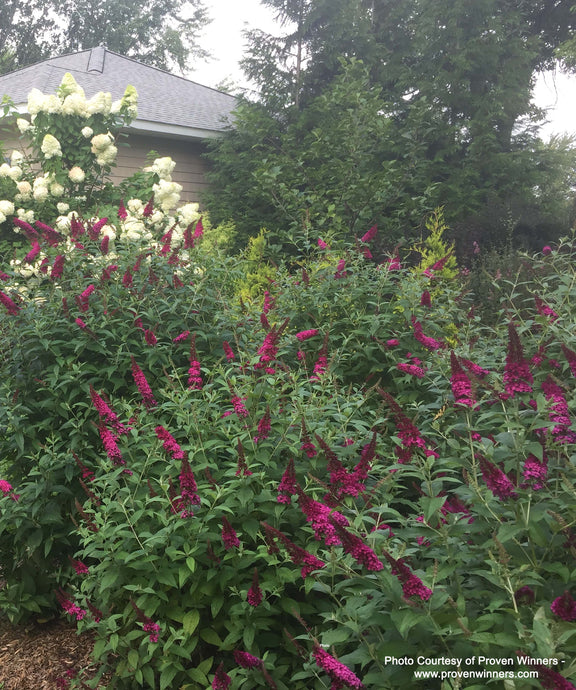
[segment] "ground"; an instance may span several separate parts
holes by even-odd
[[[64,677],[67,669],[80,669],[90,667],[90,658],[94,639],[88,632],[78,636],[74,623],[61,619],[54,619],[42,624],[36,623],[14,626],[0,617],[0,690],[53,690],[59,687],[55,681],[60,677]]]

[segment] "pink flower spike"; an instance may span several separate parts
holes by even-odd
[[[495,496],[501,500],[505,500],[508,498],[516,498],[515,488],[508,476],[498,467],[479,454],[475,456],[479,461],[480,468],[485,482],[488,488]]]
[[[194,239],[198,239],[202,237],[204,233],[203,223],[202,222],[202,218],[199,218],[196,224],[193,236]]]
[[[23,261],[26,263],[32,263],[36,257],[40,252],[40,245],[38,241],[34,241],[31,249],[25,257]]]
[[[212,690],[228,690],[229,687],[232,681],[231,677],[225,673],[223,666],[221,662],[216,671],[216,673],[211,686]]]
[[[64,255],[56,255],[55,259],[51,270],[50,277],[53,280],[61,277],[63,273],[64,263]]]
[[[377,225],[373,225],[365,234],[361,239],[360,241],[364,243],[368,243],[370,242],[376,237],[377,233]]]
[[[322,249],[327,249],[328,247],[328,245],[320,238],[318,238],[317,243],[319,248]]]
[[[326,672],[332,680],[332,688],[341,688],[345,686],[355,689],[361,689],[365,687],[357,676],[346,666],[340,662],[323,649],[316,644],[313,654],[316,664]]]
[[[302,342],[311,338],[317,335],[318,335],[319,331],[318,329],[308,329],[310,330],[305,330],[298,333],[296,333],[296,338],[301,342]]]
[[[255,567],[253,577],[252,584],[247,594],[247,601],[251,606],[256,607],[260,605],[263,597],[262,592],[259,585],[258,571]]]
[[[232,548],[240,546],[240,542],[235,531],[225,516],[222,519],[222,539],[226,550],[232,549]]]
[[[71,601],[69,597],[65,591],[61,588],[56,591],[56,597],[58,601],[67,614],[73,616],[78,621],[82,620],[85,616],[87,612],[79,607]]]
[[[117,214],[119,219],[121,220],[125,220],[128,216],[128,214],[123,199],[121,199]]]
[[[257,435],[254,436],[254,442],[257,443],[262,440],[267,438],[271,429],[270,415],[270,411],[268,406],[263,416],[260,420],[258,424],[257,431]]]
[[[142,398],[145,408],[149,411],[156,407],[157,403],[154,398],[152,391],[142,371],[136,362],[133,356],[131,356],[132,367],[131,367],[134,380]]]
[[[227,361],[232,361],[235,359],[235,355],[230,345],[227,341],[223,341],[223,347],[226,357]]]
[[[294,465],[294,460],[291,458],[278,486],[278,494],[277,501],[280,503],[287,504],[291,503],[291,496],[297,494],[297,484]]]
[[[243,668],[248,669],[262,668],[262,660],[244,651],[234,650],[234,658],[237,664]]]
[[[546,256],[551,254],[552,252],[552,250],[550,246],[547,245],[543,247],[542,252]]]
[[[15,304],[10,297],[3,292],[0,291],[0,302],[7,310],[10,315],[16,315],[20,312],[20,307]]]
[[[186,457],[184,452],[171,434],[162,426],[158,425],[155,429],[155,432],[158,439],[162,441],[163,447],[175,460],[182,460]]]

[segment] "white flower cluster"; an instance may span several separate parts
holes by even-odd
[[[128,86],[121,100],[112,102],[111,93],[99,92],[87,100],[83,89],[77,83],[71,74],[66,73],[58,90],[58,95],[46,95],[36,88],[32,89],[28,96],[28,111],[34,120],[36,115],[41,112],[66,115],[76,115],[87,118],[95,114],[109,115],[111,113],[117,113],[124,109],[130,117],[135,118],[137,114],[137,95],[134,87]],[[31,125],[24,118],[19,118],[17,125],[21,132],[25,132]]]
[[[12,166],[7,163],[3,163],[0,167],[0,178],[5,177],[10,178],[15,181],[19,180],[22,175],[22,168],[18,165],[12,165]]]
[[[13,215],[15,209],[14,205],[11,201],[7,200],[0,200],[0,224],[6,221],[8,216]]]
[[[155,159],[152,165],[144,168],[144,172],[152,172],[157,174],[160,178],[158,183],[153,185],[154,198],[156,203],[161,207],[162,211],[167,212],[179,203],[180,193],[183,187],[177,183],[172,181],[171,175],[176,165],[170,156]]]
[[[96,155],[96,161],[100,166],[111,165],[114,161],[117,154],[117,148],[114,144],[114,137],[109,132],[105,134],[99,134],[93,137],[91,140],[92,147],[91,148],[92,153]]]
[[[62,157],[62,152],[60,143],[52,134],[46,134],[43,139],[41,146],[41,149],[47,159],[55,157]]]

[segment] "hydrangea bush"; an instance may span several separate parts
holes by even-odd
[[[66,227],[7,214],[27,244],[0,269],[0,544],[1,612],[15,623],[55,609],[94,635],[99,672],[55,679],[61,686],[96,687],[107,672],[111,688],[267,688],[291,689],[416,687],[415,666],[386,660],[449,657],[525,658],[540,678],[507,681],[506,687],[569,688],[575,672],[574,505],[576,335],[573,306],[576,295],[575,251],[571,240],[533,259],[530,284],[503,286],[501,315],[488,327],[476,316],[466,279],[444,273],[447,256],[418,269],[404,268],[398,255],[376,265],[369,253],[378,229],[372,227],[346,251],[333,251],[321,239],[315,255],[300,269],[278,267],[261,299],[243,300],[244,265],[216,248],[195,206],[172,211],[161,192],[151,203],[143,191],[105,217],[77,212]],[[160,159],[151,173],[161,180],[172,173],[170,162]],[[444,687],[463,687],[454,677]]]

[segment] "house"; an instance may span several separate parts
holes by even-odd
[[[187,79],[141,63],[100,46],[90,49],[49,59],[4,75],[0,76],[0,97],[6,93],[22,112],[26,111],[27,95],[34,87],[47,94],[55,94],[65,73],[70,73],[85,92],[87,99],[101,91],[110,92],[114,100],[121,98],[128,84],[134,86],[138,94],[138,115],[127,130],[129,147],[120,147],[114,177],[121,180],[144,167],[148,152],[155,151],[160,156],[171,156],[177,165],[171,178],[183,186],[181,197],[183,201],[197,201],[207,185],[205,174],[207,163],[201,158],[207,140],[219,136],[231,123],[231,114],[237,102],[234,96],[196,83]],[[8,149],[18,146],[16,133],[13,140],[2,135]]]

